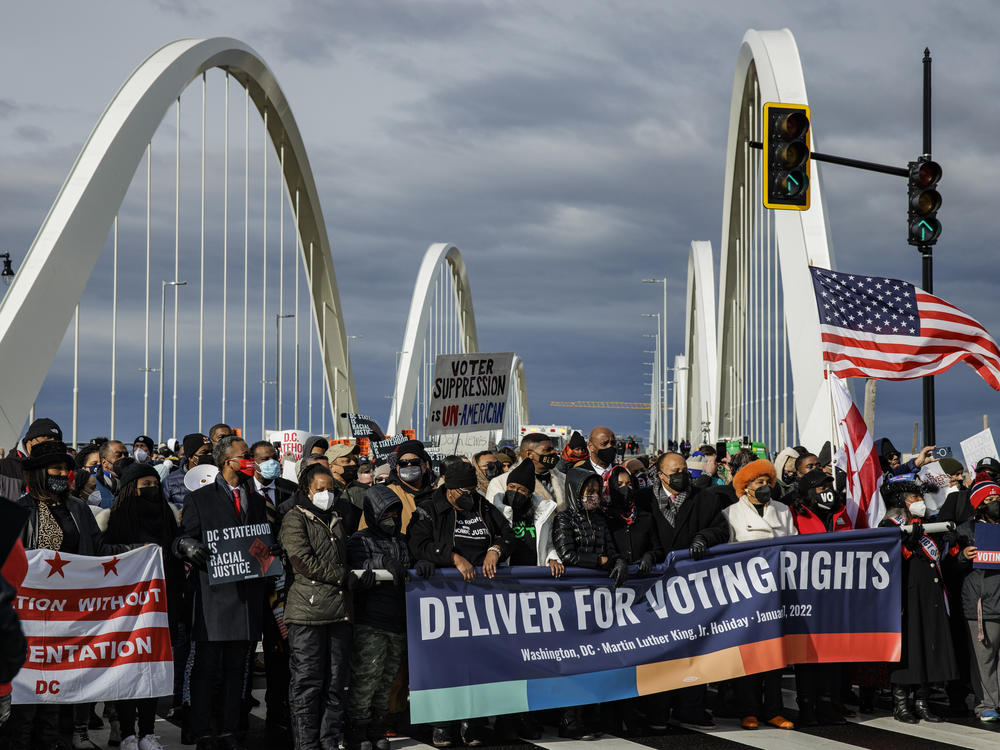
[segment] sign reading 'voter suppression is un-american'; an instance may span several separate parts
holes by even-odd
[[[480,353],[437,356],[426,428],[428,434],[453,434],[472,431],[502,428],[505,418],[513,353]]]

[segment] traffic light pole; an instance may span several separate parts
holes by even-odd
[[[931,70],[932,62],[928,48],[924,48],[923,67],[923,156],[929,160],[932,152],[931,107]],[[933,375],[922,378],[923,397],[924,445],[932,445],[936,444],[935,405],[935,392]],[[921,245],[917,247],[921,254],[922,266],[922,287],[929,294],[933,294],[933,247],[929,245]]]

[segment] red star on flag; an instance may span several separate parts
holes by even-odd
[[[62,560],[59,555],[58,551],[54,553],[54,557],[44,561],[50,565],[51,569],[47,576],[50,577],[57,573],[62,577],[65,578],[63,568],[70,563],[70,561]]]
[[[109,573],[113,572],[117,576],[119,575],[116,568],[117,565],[120,560],[115,555],[111,560],[101,563],[104,568],[104,576],[106,577]]]

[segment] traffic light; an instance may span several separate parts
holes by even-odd
[[[763,143],[763,177],[765,182],[762,193],[764,207],[774,209],[808,210],[810,203],[809,190],[810,162],[810,116],[809,107],[805,105],[780,103],[765,103],[763,110],[764,138]]]
[[[915,246],[930,246],[935,244],[940,235],[942,227],[936,216],[941,204],[941,197],[936,187],[943,173],[940,165],[926,157],[920,157],[917,161],[909,162],[908,202],[908,243]]]

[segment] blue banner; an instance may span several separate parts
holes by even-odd
[[[441,570],[428,580],[414,579],[407,587],[408,644],[413,722],[442,721],[620,699],[766,671],[794,663],[829,661],[896,661],[900,652],[900,548],[898,528],[800,536],[715,547],[702,561],[691,560],[686,551],[675,552],[647,578],[634,578],[616,589],[603,572],[569,568],[562,579],[553,579],[547,567],[502,568],[492,581],[481,576],[466,584],[454,569]]]
[[[974,527],[974,544],[976,551],[973,563],[974,568],[993,570],[1000,569],[1000,524],[984,523],[976,523]]]

